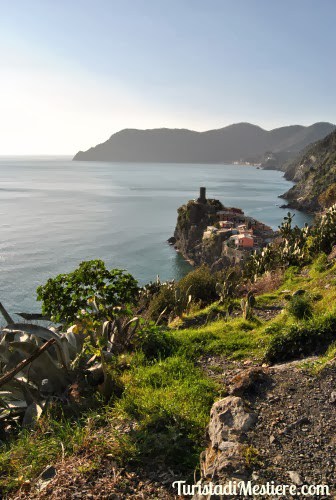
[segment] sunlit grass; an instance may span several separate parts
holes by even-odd
[[[336,265],[330,265],[323,257],[316,260],[309,268],[301,270],[290,268],[285,271],[284,280],[279,289],[256,297],[256,306],[262,308],[277,306],[285,309],[271,320],[261,321],[255,318],[245,320],[241,317],[217,319],[217,314],[223,314],[225,309],[216,302],[202,309],[196,307],[188,314],[172,323],[169,329],[149,339],[146,345],[151,357],[140,350],[120,355],[114,367],[124,389],[122,396],[107,405],[101,402],[97,410],[83,411],[80,417],[56,415],[51,412],[43,417],[34,431],[22,431],[8,444],[0,449],[0,488],[3,492],[15,490],[26,481],[36,478],[48,464],[56,464],[60,459],[91,452],[102,460],[109,454],[121,465],[149,463],[158,464],[189,474],[197,467],[200,451],[204,445],[204,430],[208,422],[210,409],[215,399],[225,393],[225,388],[209,378],[198,365],[199,360],[211,356],[222,356],[233,360],[249,358],[261,362],[272,345],[275,363],[279,352],[283,359],[309,354],[306,347],[313,351],[318,342],[327,349],[329,343],[334,342],[325,353],[312,363],[303,365],[315,375],[336,357],[336,349],[332,329],[336,315]],[[291,296],[297,289],[304,289],[312,302],[313,317],[309,320],[298,320],[289,313],[284,290]],[[206,320],[207,324],[200,326],[191,325],[193,320]],[[128,432],[119,431],[119,424],[129,426]],[[93,470],[99,469],[99,462],[94,461]],[[92,467],[84,464],[82,474]],[[239,300],[235,300],[235,308],[239,309]]]

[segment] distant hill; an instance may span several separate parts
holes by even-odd
[[[287,192],[282,197],[289,201],[287,206],[313,212],[320,210],[329,206],[336,202],[336,130],[326,137],[307,148],[301,156],[287,165],[285,177],[297,183]]]
[[[83,161],[151,162],[182,163],[231,163],[235,161],[247,161],[259,163],[264,160],[266,152],[273,154],[284,153],[287,160],[292,157],[309,144],[324,137],[336,128],[334,124],[320,122],[307,127],[298,125],[282,127],[268,131],[248,123],[238,123],[219,129],[202,132],[197,132],[185,129],[152,129],[146,130],[126,129],[112,135],[107,141],[85,151],[79,151],[73,159]]]

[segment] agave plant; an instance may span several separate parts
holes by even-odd
[[[71,365],[82,345],[81,336],[76,336],[70,332],[60,333],[54,330],[32,324],[11,323],[0,332],[0,375],[0,403],[1,407],[0,420],[6,420],[14,418],[23,419],[23,425],[33,425],[33,420],[41,414],[47,400],[50,396],[60,398],[73,379],[73,372]],[[41,348],[49,342],[48,350]]]
[[[82,324],[75,324],[65,332],[60,332],[56,329],[25,323],[9,323],[0,333],[0,423],[5,424],[16,420],[22,422],[24,426],[33,426],[50,400],[58,400],[62,401],[66,398],[67,390],[79,375],[79,367],[81,368],[80,373],[85,375],[88,383],[97,387],[103,396],[109,398],[114,390],[113,381],[109,371],[108,364],[112,356],[124,350],[130,344],[139,325],[139,318],[125,318],[116,316],[112,321],[105,321],[97,326],[95,332],[89,332],[95,336],[96,355],[90,357],[86,351],[88,341],[92,339]]]

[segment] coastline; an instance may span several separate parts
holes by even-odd
[[[35,300],[36,287],[50,277],[66,272],[75,267],[82,261],[98,256],[111,268],[116,267],[129,270],[138,280],[141,285],[155,279],[158,270],[162,280],[181,279],[190,269],[190,265],[164,243],[173,232],[176,221],[176,211],[179,206],[195,195],[206,177],[210,196],[222,200],[224,204],[243,207],[245,213],[254,215],[275,229],[287,212],[276,206],[278,193],[287,188],[288,183],[279,172],[265,172],[246,166],[236,167],[232,165],[166,165],[114,164],[86,162],[84,166],[65,160],[36,160],[32,162],[21,159],[0,161],[0,171],[4,185],[0,202],[1,211],[8,214],[7,224],[2,227],[1,267],[2,277],[2,301],[9,311],[18,311],[37,312],[40,306]],[[299,214],[295,220],[298,224],[307,220]],[[37,200],[29,206],[31,211],[27,215],[27,200]],[[85,230],[80,223],[85,219]]]

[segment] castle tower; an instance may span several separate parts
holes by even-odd
[[[197,201],[200,203],[206,203],[206,187],[200,187],[200,195]]]

